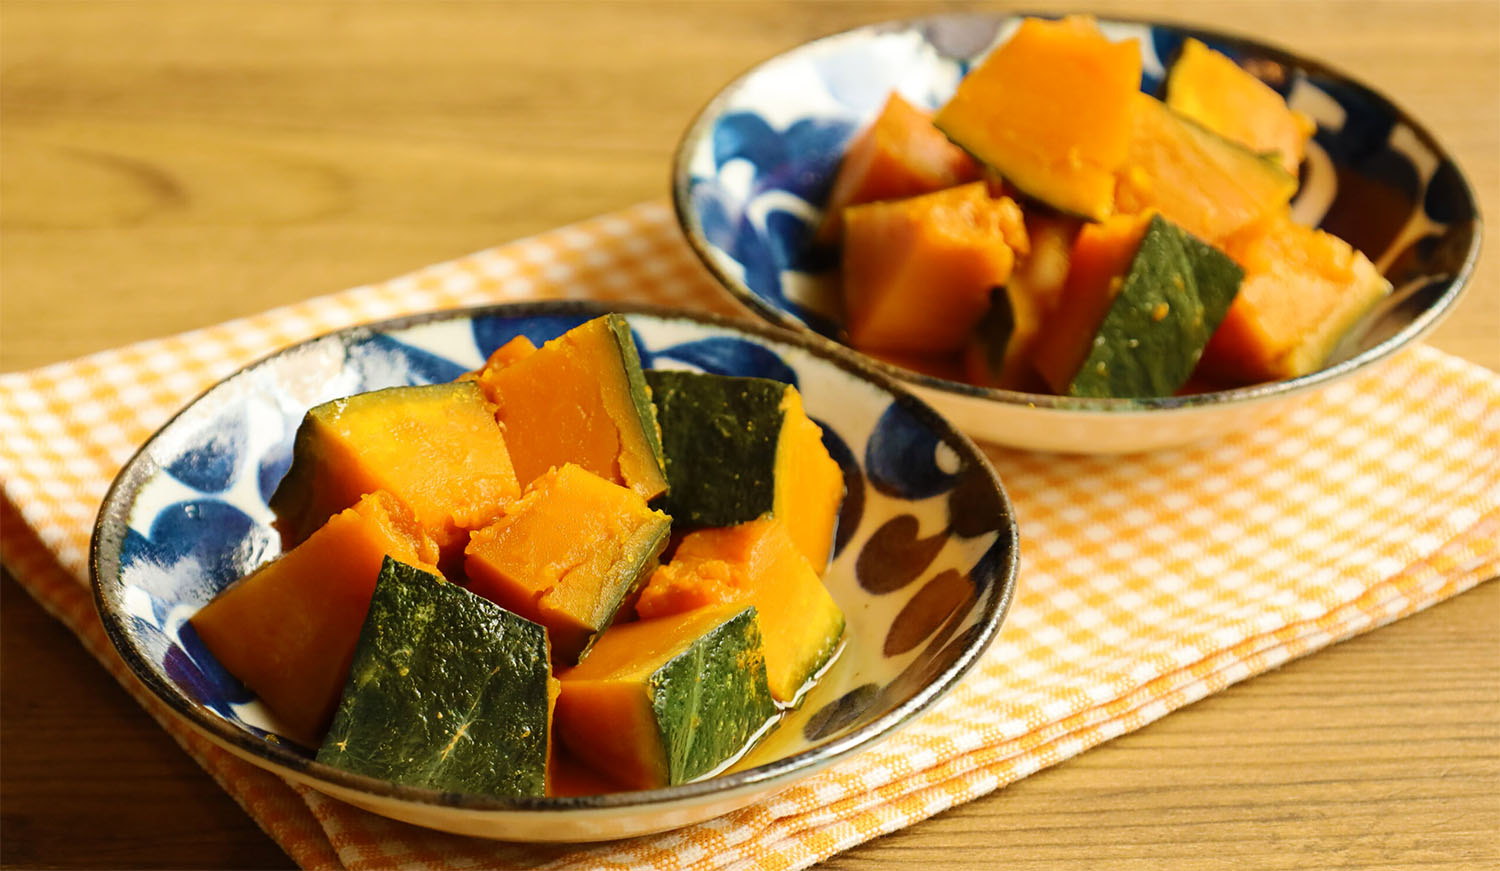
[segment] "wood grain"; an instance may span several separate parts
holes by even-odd
[[[1,2],[0,19],[0,371],[23,369],[341,289],[664,194],[671,150],[690,117],[718,86],[770,54],[844,27],[964,4],[755,2],[435,3],[429,2]],[[834,858],[829,867],[1203,868],[1484,867],[1500,863],[1500,586],[1492,584],[1415,617],[1229,690],[996,794]],[[0,864],[9,867],[290,867],[287,859],[47,616],[10,579],[1,583]],[[1095,2],[1096,11],[1161,16],[1243,32],[1319,57],[1373,84],[1419,116],[1456,155],[1490,216],[1500,214],[1500,6],[1492,1]],[[1500,227],[1492,219],[1469,295],[1430,341],[1475,362],[1500,369]]]

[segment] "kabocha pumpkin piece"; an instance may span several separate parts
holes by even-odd
[[[1120,213],[1136,213],[1154,210],[1197,237],[1214,244],[1253,223],[1284,210],[1296,190],[1297,182],[1274,157],[1260,155],[1182,116],[1148,94],[1131,94],[1133,122],[1128,157],[1117,178],[1115,208]]]
[[[480,369],[462,374],[458,380],[463,381],[480,381],[513,362],[533,353],[538,349],[527,336],[521,335],[515,337],[494,351]]]
[[[666,476],[662,464],[659,429],[627,321],[616,313],[589,321],[500,368],[481,370],[478,381],[496,406],[519,481],[524,486],[554,467],[571,462],[650,499],[666,490]]]
[[[407,785],[451,792],[505,797],[540,796],[546,791],[553,692],[546,633],[541,627],[422,570],[387,559],[381,568],[347,682],[333,722],[317,755],[317,761],[354,772]]]
[[[506,445],[483,392],[473,383],[461,382],[413,387],[399,387],[364,393],[325,403],[308,411],[295,437],[292,465],[269,501],[285,546],[294,547],[336,512],[354,504],[363,494],[384,489],[405,503],[442,550],[444,562],[461,554],[469,530],[481,527],[498,516],[502,507],[521,493]]]
[[[1124,164],[1131,133],[1131,94],[1136,93],[1141,81],[1141,53],[1136,41],[1111,42],[1102,35],[1091,17],[1071,16],[1059,21],[1025,19],[1015,34],[963,78],[950,101],[936,114],[935,125],[954,141],[1028,195],[1063,211],[1099,220],[1111,213],[1115,172]]]
[[[862,349],[931,354],[958,352],[987,307],[990,290],[1007,282],[1018,255],[1030,250],[1020,208],[1009,198],[992,199],[982,181],[923,196],[846,208],[842,255],[845,320],[851,344]]]
[[[793,704],[838,650],[845,624],[844,615],[794,543],[785,523],[770,518],[730,527],[701,530],[685,536],[670,562],[655,571],[636,604],[637,614],[646,619],[734,602],[756,606],[764,647],[768,682],[772,696],[782,703]]]
[[[1118,292],[1152,217],[1148,215],[1116,215],[1102,222],[1084,225],[1076,238],[1070,256],[1070,266],[1058,304],[1045,319],[1032,354],[1033,365],[1055,394],[1064,394],[1089,352],[1095,335]]]
[[[659,511],[652,511],[638,494],[570,463],[551,470],[532,482],[523,497],[510,505],[498,521],[474,533],[466,550],[465,566],[469,590],[546,627],[558,662],[575,663],[596,634],[608,626],[627,593],[650,570],[670,537],[671,518]]]
[[[190,619],[194,629],[214,657],[230,672],[251,688],[288,728],[288,737],[316,746],[337,706],[382,563],[388,556],[428,571],[437,571],[438,548],[401,502],[382,490],[362,497],[354,506],[333,516],[300,545],[230,586]]]
[[[576,757],[604,773],[624,789],[648,789],[686,782],[710,774],[739,757],[772,721],[778,711],[766,687],[766,672],[755,608],[709,608],[659,619],[617,625],[604,634],[582,664],[558,674],[561,686],[553,725],[558,740]]]
[[[1291,110],[1280,94],[1229,58],[1195,39],[1188,39],[1170,71],[1167,82],[1166,105],[1184,117],[1261,154],[1274,154],[1287,174],[1295,176],[1305,153],[1306,143],[1316,129],[1314,122],[1304,114]]]
[[[934,126],[930,115],[913,106],[896,93],[892,93],[875,121],[858,135],[846,151],[834,180],[817,237],[823,243],[837,242],[842,228],[842,212],[845,207],[876,201],[904,198],[933,192],[980,178],[980,167],[966,152],[954,145]]]
[[[1326,232],[1297,224],[1284,214],[1226,240],[1226,252],[1245,268],[1246,276],[1238,296],[1206,348],[1200,370],[1217,380],[1244,383],[1298,377],[1320,369],[1339,340],[1371,306],[1391,291],[1391,285],[1362,253]]]
[[[767,515],[783,519],[798,549],[820,575],[827,565],[844,490],[842,470],[823,444],[821,429],[807,417],[796,388],[771,379],[732,377],[668,370],[646,372],[658,408],[670,487],[661,507],[683,528],[730,526]]]
[[[1066,393],[1076,396],[1115,397],[1169,396],[1179,390],[1189,379],[1212,333],[1219,326],[1238,291],[1244,271],[1220,251],[1158,216],[1153,216],[1080,368],[1072,377]]]
[[[1068,276],[1072,246],[1082,224],[1078,220],[1061,216],[1032,214],[1025,217],[1030,249],[1028,256],[1019,261],[1005,287],[992,291],[989,310],[976,326],[963,354],[964,380],[980,386],[1030,391],[1042,388],[1031,360],[1044,322],[1058,308]]]

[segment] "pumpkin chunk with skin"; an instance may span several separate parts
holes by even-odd
[[[504,797],[539,796],[546,793],[552,709],[555,697],[545,630],[427,572],[387,559],[381,568],[337,713],[317,756],[318,762],[402,784],[451,792]]]
[[[620,315],[610,314],[587,322],[499,368],[481,370],[478,381],[494,404],[522,487],[554,467],[571,462],[613,482],[630,488],[648,501],[666,489],[659,434],[650,397],[641,374],[639,359],[627,322]]]
[[[1075,371],[1047,367],[1044,372],[1065,395],[1100,397],[1148,397],[1172,395],[1188,381],[1210,337],[1224,317],[1239,287],[1244,272],[1226,255],[1157,215],[1151,217],[1123,272],[1110,276],[1102,270],[1103,291],[1095,281],[1078,307],[1093,312],[1100,303],[1108,302],[1101,320],[1091,325],[1080,318],[1059,326],[1060,359],[1075,360],[1081,345],[1083,358]],[[1118,237],[1123,243],[1100,259],[1117,259],[1127,247],[1128,231]],[[1063,327],[1077,332],[1061,333]]]
[[[659,411],[670,488],[661,506],[683,528],[730,526],[767,515],[782,518],[798,549],[820,575],[828,563],[844,489],[843,472],[822,442],[822,429],[806,415],[797,389],[770,379],[733,377],[678,371],[649,371],[646,376]]]
[[[781,703],[794,704],[810,682],[837,652],[845,624],[843,613],[793,543],[785,524],[776,520],[759,520],[732,527],[696,531],[683,538],[670,563],[656,569],[636,605],[637,614],[646,619],[729,603],[753,604],[758,611],[771,694]]]
[[[1297,188],[1296,178],[1285,171],[1276,159],[1262,156],[1180,115],[1149,95],[1136,93],[1130,96],[1135,106],[1128,156],[1117,177],[1116,212],[1125,213],[1156,211],[1191,234],[1214,244],[1248,225],[1284,210]]]
[[[856,206],[845,210],[845,235],[842,253],[845,320],[851,344],[862,349],[931,354],[960,351],[986,309],[991,289],[1007,283],[1018,255],[1030,250],[1020,207],[1008,198],[992,199],[982,181],[914,198]]]
[[[935,125],[979,160],[995,168],[1012,186],[1057,209],[1097,220],[1111,214],[1115,173],[1125,162],[1131,131],[1132,94],[1141,86],[1141,53],[1136,41],[1111,42],[1104,37],[1091,17],[1071,16],[1060,21],[1025,19],[1015,34],[963,78],[953,96],[935,117]]]
[[[558,673],[561,686],[554,722],[557,738],[575,757],[601,771],[625,789],[648,789],[686,782],[713,772],[741,756],[778,713],[766,686],[766,672],[755,608],[733,607],[707,608],[659,619],[616,625],[603,634],[589,657],[577,667]]]
[[[316,746],[336,708],[381,566],[387,556],[435,573],[438,548],[405,506],[385,491],[376,491],[336,515],[295,548],[227,588],[190,619],[194,629],[218,662],[250,688],[287,725],[290,738]]]
[[[547,628],[558,662],[575,663],[597,633],[608,626],[629,590],[650,570],[670,537],[671,517],[651,509],[637,493],[605,480],[575,464],[565,464],[534,480],[523,497],[510,505],[498,521],[472,534],[465,561],[469,590]]]
[[[1291,110],[1279,93],[1227,57],[1195,39],[1188,39],[1168,76],[1166,105],[1183,116],[1258,153],[1275,155],[1288,174],[1295,176],[1305,153],[1306,144],[1316,129],[1314,122],[1304,114]]]
[[[828,244],[837,240],[842,229],[842,211],[848,206],[883,200],[899,199],[933,192],[981,178],[979,167],[967,153],[953,144],[933,125],[931,116],[892,92],[880,114],[848,147],[836,174],[817,239]]]
[[[383,488],[406,504],[442,550],[444,562],[460,554],[470,531],[498,517],[503,505],[520,494],[508,449],[481,389],[469,382],[375,390],[326,403],[308,411],[296,434],[292,465],[270,500],[285,547],[296,546],[334,513],[353,505],[363,495]]]
[[[1205,351],[1201,371],[1216,379],[1245,383],[1297,377],[1318,370],[1341,338],[1369,308],[1390,291],[1391,285],[1362,253],[1326,232],[1299,225],[1284,214],[1226,240],[1226,252],[1245,268],[1246,276],[1241,291]]]

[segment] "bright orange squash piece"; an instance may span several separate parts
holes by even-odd
[[[643,620],[731,603],[752,604],[757,608],[766,658],[767,678],[772,696],[780,702],[791,703],[836,651],[844,629],[844,616],[780,520],[764,519],[739,525],[695,531],[682,540],[669,563],[655,570],[635,606]]]
[[[853,346],[877,350],[933,354],[960,351],[974,325],[986,310],[990,289],[1007,283],[1017,256],[1029,249],[1020,207],[1009,198],[991,199],[984,182],[974,183],[910,199],[855,206],[845,210],[845,242],[843,248],[843,288],[847,329]]]
[[[596,634],[607,627],[628,591],[655,565],[655,560],[668,541],[671,519],[661,512],[650,510],[640,495],[573,464],[565,464],[534,479],[523,497],[509,505],[500,520],[472,534],[464,560],[469,590],[547,628],[556,661],[574,663]]]
[[[293,464],[270,500],[285,547],[294,547],[333,514],[354,504],[363,495],[383,488],[406,504],[442,550],[445,562],[461,553],[470,531],[498,517],[504,504],[521,493],[506,445],[484,393],[474,383],[460,382],[416,387],[399,387],[360,394],[320,405],[308,411],[296,435]]]
[[[1033,366],[1056,394],[1064,394],[1089,353],[1091,343],[1121,287],[1124,277],[1151,221],[1149,215],[1117,215],[1103,222],[1083,225],[1072,247],[1068,274],[1057,305],[1049,315],[1037,338],[1032,357]]]
[[[1297,187],[1297,181],[1273,158],[1264,157],[1174,112],[1159,100],[1138,92],[1130,97],[1135,106],[1128,158],[1117,179],[1115,206],[1118,213],[1137,213],[1154,210],[1189,233],[1214,245],[1241,229],[1285,209]]]
[[[317,747],[340,699],[373,591],[385,555],[437,575],[438,547],[400,500],[381,490],[361,498],[354,506],[336,514],[298,546],[227,588],[190,619],[193,627],[215,658],[230,672],[252,689],[288,728],[289,737]]]
[[[817,238],[824,243],[837,241],[842,228],[842,210],[848,206],[926,194],[980,178],[980,168],[968,154],[953,144],[933,125],[931,117],[893,92],[880,114],[870,126],[860,133],[846,151],[834,181]]]
[[[494,351],[480,369],[462,374],[458,380],[463,381],[481,381],[493,376],[495,372],[516,361],[535,352],[537,348],[529,338],[523,335],[518,335]]]
[[[1315,131],[1316,124],[1304,114],[1291,110],[1278,92],[1227,57],[1195,39],[1188,39],[1170,72],[1167,83],[1166,105],[1183,116],[1225,137],[1262,154],[1276,154],[1281,166],[1295,177],[1305,152],[1306,143]]]
[[[1013,36],[967,74],[948,103],[937,114],[934,124],[953,140],[1027,194],[1058,209],[1100,220],[1112,212],[1115,173],[1125,161],[1131,130],[1132,94],[1138,92],[1141,76],[1140,48],[1135,40],[1113,43],[1102,35],[1091,17],[1073,16],[1057,21],[1026,19]]]
[[[628,325],[620,315],[607,315],[585,323],[499,368],[487,367],[479,372],[479,383],[494,404],[522,487],[552,468],[570,462],[638,493],[645,500],[664,492],[667,484],[662,464],[659,430]]]
[[[1225,241],[1225,250],[1247,272],[1239,293],[1206,348],[1198,370],[1217,380],[1247,383],[1296,377],[1318,370],[1341,338],[1367,310],[1390,291],[1391,285],[1364,255],[1336,236],[1297,224],[1284,213]]]

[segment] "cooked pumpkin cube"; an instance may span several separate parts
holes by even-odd
[[[846,327],[852,344],[862,349],[923,353],[955,352],[962,348],[975,324],[986,311],[991,288],[1007,283],[1018,255],[1029,250],[1021,210],[1010,198],[991,199],[985,182],[977,182],[923,196],[846,208],[842,279]]]
[[[733,377],[665,370],[646,373],[660,416],[670,488],[662,506],[682,528],[730,526],[767,515],[783,519],[797,547],[820,575],[828,563],[844,489],[842,470],[822,442],[822,429],[807,416],[796,388],[770,379]]]
[[[628,324],[621,315],[611,314],[584,323],[529,353],[522,354],[499,368],[487,366],[478,373],[478,382],[495,405],[520,484],[524,486],[552,468],[570,462],[650,499],[666,489],[658,429]]]
[[[1357,320],[1392,289],[1390,284],[1363,254],[1326,232],[1297,224],[1284,214],[1225,241],[1227,252],[1247,270],[1242,290],[1204,352],[1203,371],[1217,379],[1246,383],[1296,377],[1319,369],[1338,342]]]
[[[980,168],[968,154],[953,144],[934,126],[930,115],[913,106],[896,93],[892,93],[875,121],[858,135],[846,150],[833,183],[817,238],[824,242],[837,242],[842,229],[842,212],[845,207],[877,201],[905,198],[937,191],[980,178]]]
[[[754,607],[706,608],[659,619],[616,625],[603,634],[584,663],[558,674],[561,686],[554,722],[557,737],[571,753],[628,789],[647,789],[685,782],[714,772],[742,754],[777,714],[766,684],[766,671]]]
[[[429,571],[437,571],[438,548],[403,504],[385,491],[376,491],[336,515],[295,548],[230,586],[190,619],[194,629],[217,661],[258,695],[288,728],[288,737],[315,746],[332,717],[350,665],[381,566],[387,555]]]
[[[934,122],[944,133],[1023,192],[1062,211],[1098,220],[1111,213],[1115,173],[1125,160],[1130,134],[1131,95],[1141,86],[1141,55],[1135,39],[1117,43],[1106,40],[1091,17],[1071,16],[1059,21],[1026,19],[1012,37],[966,75],[947,104],[938,113]]]
[[[1156,214],[1148,219],[1119,216],[1084,230],[1077,241],[1063,304],[1046,326],[1036,353],[1035,364],[1056,391],[1066,395],[1100,397],[1151,397],[1172,395],[1188,381],[1213,331],[1219,326],[1240,286],[1243,271],[1223,253]]]
[[[469,590],[547,628],[558,662],[574,663],[597,633],[606,627],[637,580],[650,571],[669,538],[671,517],[650,509],[638,494],[570,463],[550,471],[533,481],[522,498],[508,506],[500,520],[472,534],[465,562]]]
[[[1275,154],[1283,169],[1295,177],[1304,155],[1306,144],[1316,129],[1314,122],[1304,114],[1291,110],[1280,94],[1229,58],[1195,39],[1188,39],[1170,72],[1167,83],[1166,105],[1186,118],[1260,154]]]
[[[845,624],[844,616],[804,556],[799,552],[784,522],[766,518],[732,527],[702,530],[687,535],[678,546],[670,563],[656,570],[636,603],[637,614],[646,619],[732,603],[751,604],[757,609],[764,647],[768,682],[772,696],[782,703],[794,704],[815,675],[828,663],[839,647]]]
[[[269,502],[285,544],[293,547],[336,512],[354,504],[363,494],[384,489],[405,503],[442,550],[445,563],[460,555],[469,531],[489,523],[520,491],[505,441],[481,389],[469,382],[412,387],[399,387],[364,393],[325,403],[308,411],[296,434],[292,465]]]
[[[1116,211],[1123,214],[1156,211],[1194,236],[1215,244],[1241,229],[1285,209],[1297,188],[1297,179],[1284,170],[1276,157],[1265,157],[1182,116],[1148,94],[1131,94],[1133,124],[1127,159],[1117,175]]]
[[[539,796],[545,794],[549,755],[551,711],[555,696],[544,629],[430,573],[387,559],[381,568],[347,682],[334,719],[316,759],[356,773],[417,787],[491,796]]]

